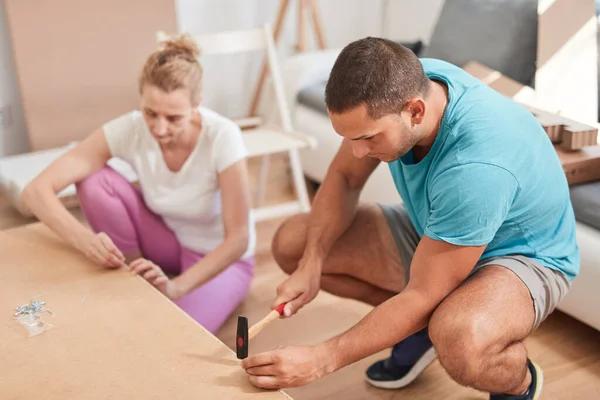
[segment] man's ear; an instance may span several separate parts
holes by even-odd
[[[405,109],[409,114],[411,121],[411,125],[419,125],[423,122],[425,114],[425,110],[426,106],[424,101],[421,97],[417,97],[410,100],[406,105]]]

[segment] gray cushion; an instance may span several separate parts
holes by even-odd
[[[537,9],[539,0],[454,0],[445,2],[429,42],[419,57],[441,59],[461,67],[471,60],[476,60],[526,85],[532,85],[536,67],[538,16]]]
[[[316,111],[327,115],[327,109],[325,103],[325,93],[326,81],[318,82],[298,92],[297,101],[301,104]],[[404,41],[396,41],[406,47],[418,55],[424,46],[421,40],[417,41],[408,42]]]
[[[418,41],[413,41],[409,42],[405,41],[395,41],[398,43],[402,45],[412,51],[415,55],[419,56],[424,47],[424,43],[420,40],[416,40]]]
[[[297,99],[299,103],[318,112],[320,112],[327,115],[327,109],[325,103],[325,92],[326,82],[317,82],[317,83],[307,87],[302,90],[298,92]]]
[[[600,230],[600,182],[594,182],[590,183],[572,186],[570,190],[572,202],[575,214],[577,220],[596,229]]]

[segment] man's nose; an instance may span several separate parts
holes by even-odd
[[[351,144],[352,148],[353,154],[356,158],[362,158],[368,154],[369,150],[368,146],[365,143],[355,142]]]

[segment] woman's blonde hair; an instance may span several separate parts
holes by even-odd
[[[146,61],[139,78],[139,90],[141,94],[145,84],[150,84],[155,86],[168,93],[174,90],[185,88],[190,89],[192,105],[199,102],[201,94],[201,85],[203,70],[197,59],[200,54],[200,50],[192,38],[187,33],[161,42],[161,48],[150,55]]]

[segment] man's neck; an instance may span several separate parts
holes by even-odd
[[[432,80],[429,95],[427,101],[427,106],[432,112],[428,112],[422,125],[423,128],[426,133],[424,137],[413,149],[415,159],[422,159],[429,152],[435,141],[439,131],[448,100],[447,93],[447,86],[439,82]]]

